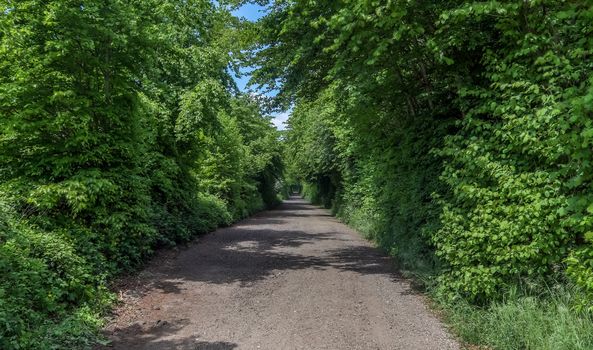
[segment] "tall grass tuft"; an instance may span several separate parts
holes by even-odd
[[[525,290],[515,289],[510,290],[502,301],[492,303],[488,307],[478,308],[463,301],[447,304],[445,311],[449,322],[462,339],[472,344],[486,345],[489,349],[505,350],[593,350],[593,316],[589,313],[576,311],[573,307],[578,300],[579,291],[573,287],[559,286],[552,289],[548,289],[538,296]]]

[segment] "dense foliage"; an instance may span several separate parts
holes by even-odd
[[[91,338],[101,311],[108,303],[107,281],[118,271],[138,266],[155,248],[182,242],[277,202],[277,183],[286,159],[288,185],[302,183],[304,195],[334,211],[398,259],[402,267],[428,279],[440,299],[467,305],[470,320],[480,317],[491,332],[460,326],[468,332],[485,334],[478,342],[505,349],[502,332],[524,348],[588,348],[593,339],[553,337],[576,324],[585,334],[590,327],[576,312],[593,310],[593,4],[583,0],[422,1],[418,0],[257,0],[268,7],[267,15],[254,25],[243,24],[229,14],[224,4],[242,1],[176,0],[0,0],[0,295],[0,348],[72,348]],[[280,92],[274,102],[277,109],[294,108],[283,142],[261,109],[266,103],[237,91],[229,71],[247,54],[247,65],[257,67],[252,82]],[[556,304],[561,297],[504,299],[526,285],[531,292],[553,284],[575,296]],[[539,343],[510,325],[507,333],[494,326],[509,324],[510,314],[541,321]],[[554,317],[563,317],[563,322],[550,323]]]
[[[305,183],[305,194],[329,207],[399,258],[402,266],[418,272],[438,271],[438,294],[448,300],[462,299],[483,305],[499,299],[515,285],[532,284],[576,283],[584,292],[593,293],[593,193],[592,189],[593,45],[593,7],[590,1],[571,0],[439,1],[393,1],[347,0],[326,2],[293,0],[270,2],[268,15],[260,21],[259,41],[255,43],[251,62],[261,67],[254,76],[254,82],[280,88],[277,108],[294,107],[287,134],[287,158],[292,175]],[[582,298],[577,308],[591,306],[592,294]]]
[[[282,169],[279,134],[254,100],[237,92],[230,74],[231,52],[242,50],[236,27],[242,25],[223,8],[207,0],[126,1],[68,0],[2,0],[0,8],[0,214],[0,349],[26,349],[71,348],[90,340],[98,321],[97,314],[110,299],[105,284],[115,272],[138,266],[156,247],[186,241],[196,235],[229,223],[277,202],[275,186]]]

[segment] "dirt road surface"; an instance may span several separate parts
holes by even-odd
[[[105,331],[112,342],[106,349],[186,349],[268,349],[272,350],[295,349],[313,350],[380,349],[424,350],[459,349],[458,345],[426,306],[423,297],[414,291],[406,280],[400,277],[390,261],[355,232],[332,217],[327,210],[317,208],[300,199],[292,198],[276,210],[261,213],[236,225],[199,238],[187,248],[158,257],[149,267],[127,284],[121,295],[124,302]]]

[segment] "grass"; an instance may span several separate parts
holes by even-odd
[[[552,289],[544,288],[544,292],[539,295],[534,295],[527,291],[516,288],[507,293],[502,301],[493,303],[486,307],[481,308],[470,304],[462,300],[454,303],[439,301],[439,305],[444,309],[447,321],[458,335],[469,344],[485,346],[486,349],[515,350],[593,350],[593,317],[590,313],[576,311],[573,307],[579,298],[579,293],[576,289],[560,285]]]

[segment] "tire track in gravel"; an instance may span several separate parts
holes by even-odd
[[[202,237],[181,251],[161,254],[121,292],[123,302],[105,331],[112,342],[106,349],[222,349],[333,349],[397,349],[408,350],[459,349],[458,344],[426,306],[423,299],[393,268],[390,260],[349,228],[332,217],[328,211],[308,204],[303,199],[291,198],[277,210],[267,211],[232,226]]]

